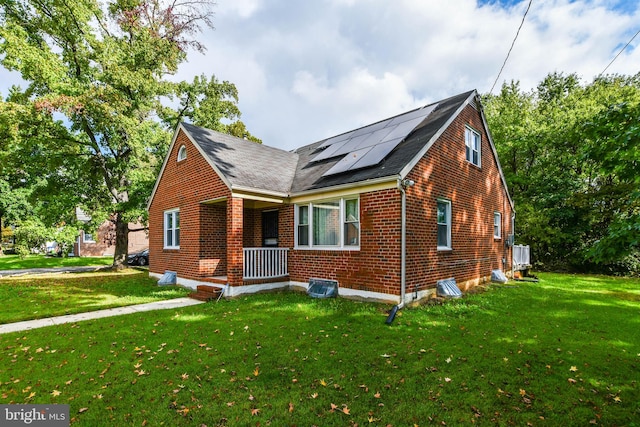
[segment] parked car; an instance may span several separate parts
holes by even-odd
[[[133,253],[128,255],[128,259],[127,260],[129,265],[136,265],[143,266],[148,265],[149,257],[149,251],[150,250],[146,249],[144,250],[139,252]]]

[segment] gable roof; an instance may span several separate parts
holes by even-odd
[[[181,126],[186,134],[202,154],[232,190],[243,190],[266,191],[288,195],[294,175],[299,156],[295,153],[267,146],[183,122]]]
[[[271,147],[186,123],[181,123],[175,133],[169,152],[171,151],[181,129],[211,166],[231,190],[250,191],[284,197],[319,191],[330,188],[404,179],[432,145],[469,103],[479,109],[509,202],[513,205],[484,116],[478,102],[478,92],[472,90],[372,124],[304,146],[292,152]],[[157,186],[167,161],[167,157],[157,182]],[[154,187],[149,206],[155,192]]]
[[[375,180],[387,177],[404,177],[410,169],[403,173],[407,165],[416,163],[422,155],[421,150],[426,147],[429,142],[433,142],[437,137],[459,113],[475,91],[471,91],[422,107],[422,109],[433,108],[431,112],[421,121],[404,132],[399,143],[378,163],[372,166],[336,174],[325,174],[344,158],[340,156],[318,161],[314,161],[325,142],[334,138],[329,138],[303,147],[295,151],[300,157],[296,174],[296,178],[292,186],[291,192],[295,193],[352,183]],[[406,113],[357,129],[365,131],[369,128],[383,123],[393,119],[397,119],[414,114],[418,110],[413,110]]]

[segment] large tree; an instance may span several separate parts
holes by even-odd
[[[7,123],[13,147],[4,147],[12,166],[30,176],[40,202],[48,205],[39,212],[58,216],[76,206],[81,207],[97,221],[108,218],[114,222],[116,231],[114,266],[122,266],[127,258],[128,223],[146,218],[145,205],[173,129],[178,121],[186,117],[199,124],[207,114],[217,114],[205,124],[212,126],[227,120],[226,128],[218,128],[229,133],[240,128],[250,135],[238,120],[237,91],[232,84],[202,77],[190,83],[169,80],[186,58],[188,49],[202,51],[203,47],[194,37],[202,27],[211,25],[211,0],[116,0],[105,2],[82,0],[72,2],[57,0],[0,0],[0,62],[5,68],[19,72],[29,86],[22,92],[15,87],[7,100],[20,108],[0,107],[0,114],[11,112],[11,119],[0,118],[0,123]],[[175,112],[164,104],[177,97],[179,106]],[[40,168],[39,176],[33,166]]]
[[[485,97],[486,112],[507,181],[517,206],[516,228],[521,242],[531,244],[537,260],[551,266],[567,266],[580,269],[595,268],[603,270],[624,262],[626,257],[638,253],[638,183],[637,179],[638,131],[637,105],[640,98],[640,76],[607,76],[598,78],[589,84],[583,84],[575,74],[551,73],[533,91],[523,91],[515,81],[504,85],[498,95]]]

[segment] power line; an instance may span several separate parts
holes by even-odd
[[[524,14],[522,20],[514,38],[500,70],[489,92],[491,94],[506,64],[508,59],[517,39],[521,29],[525,21],[525,19],[530,9],[533,0],[529,0],[529,2]]]
[[[622,53],[640,33],[640,29],[635,34],[629,41],[616,55],[612,60],[597,77],[598,78],[603,75],[606,71],[616,60]]]

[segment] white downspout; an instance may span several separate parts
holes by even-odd
[[[393,321],[398,310],[404,308],[406,296],[406,188],[415,185],[414,181],[407,179],[402,180],[398,179],[398,187],[401,193],[401,279],[400,300],[399,304],[393,307],[386,321],[387,324],[391,324]]]

